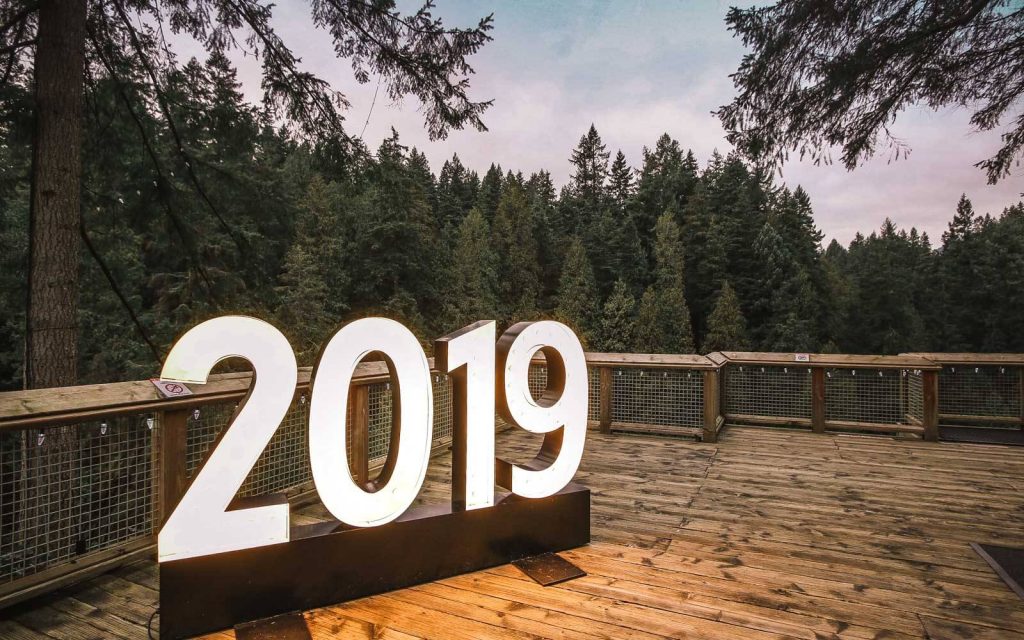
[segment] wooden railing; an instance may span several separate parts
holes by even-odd
[[[941,423],[953,425],[961,424],[1012,427],[1024,427],[1024,355],[1015,354],[933,353],[902,354],[919,357],[935,363],[941,367],[938,376],[938,418]]]
[[[250,373],[214,375],[207,385],[192,385],[193,396],[163,399],[150,380],[0,394],[0,608],[152,552],[155,534],[250,387]],[[682,436],[714,443],[725,424],[776,425],[822,431],[879,432],[935,440],[939,419],[988,418],[1000,425],[1024,425],[1024,356],[997,356],[918,354],[884,357],[723,352],[706,356],[587,353],[590,376],[589,417],[592,427],[607,433],[630,432]],[[241,495],[287,493],[295,503],[312,497],[306,431],[310,370],[301,370],[290,411],[241,489]],[[357,479],[365,481],[385,459],[391,436],[390,378],[384,363],[363,363],[353,379],[349,401],[350,464]],[[447,376],[434,371],[435,452],[445,451],[451,439],[451,395]],[[968,367],[995,371],[975,378],[970,393],[959,393],[953,368]],[[529,384],[536,394],[547,384],[544,361],[534,361]],[[988,384],[985,404],[977,406],[977,387]],[[955,402],[968,400],[976,405],[959,410]]]
[[[916,434],[927,440],[936,440],[938,435],[937,380],[938,365],[924,358],[913,356],[896,356],[720,352],[709,356],[721,369],[724,382],[722,400],[726,422],[759,425],[786,425],[806,427],[820,433],[827,430]]]

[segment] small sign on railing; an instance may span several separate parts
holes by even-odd
[[[184,383],[169,381],[165,381],[155,378],[151,378],[150,381],[155,386],[162,397],[166,398],[183,397],[193,395],[193,393]]]
[[[795,362],[810,362],[810,355],[805,353],[796,353],[795,356]]]

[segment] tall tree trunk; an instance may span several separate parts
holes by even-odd
[[[35,63],[35,123],[30,212],[29,267],[24,387],[37,388],[73,385],[77,377],[77,326],[80,210],[81,148],[86,0],[40,0]]]

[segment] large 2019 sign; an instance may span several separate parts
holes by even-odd
[[[495,344],[495,322],[481,321],[435,341],[436,368],[453,376],[453,510],[474,510],[493,506],[495,483],[524,498],[543,498],[561,491],[578,469],[586,435],[588,392],[586,361],[579,341],[569,328],[552,320],[513,325]],[[325,344],[313,373],[309,415],[309,451],[312,476],[323,505],[338,521],[357,527],[372,527],[394,521],[411,506],[424,481],[431,449],[433,414],[431,372],[424,352],[414,335],[397,321],[369,317],[344,326]],[[272,325],[250,317],[229,316],[206,321],[186,333],[170,351],[160,376],[164,380],[205,384],[212,368],[220,361],[235,356],[250,361],[255,375],[248,397],[158,535],[158,552],[161,563],[289,542],[288,503],[229,509],[238,489],[276,431],[291,402],[297,382],[297,362],[287,339]],[[395,425],[388,461],[376,481],[367,487],[356,482],[349,467],[346,420],[349,384],[358,364],[374,351],[383,355],[391,374]],[[494,409],[505,419],[526,430],[546,436],[536,459],[522,466],[495,459]],[[548,388],[539,399],[527,387],[530,362],[539,351],[547,358]]]

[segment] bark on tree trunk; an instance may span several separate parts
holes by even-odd
[[[25,353],[25,388],[39,388],[72,385],[77,379],[77,338],[81,157],[81,122],[83,94],[86,0],[41,0],[39,9],[35,63],[35,124],[30,211],[29,272]]]

